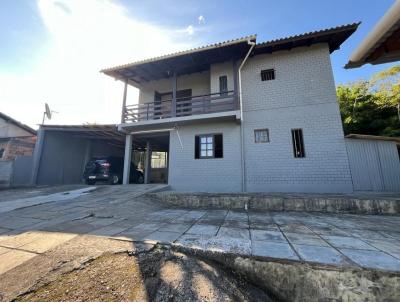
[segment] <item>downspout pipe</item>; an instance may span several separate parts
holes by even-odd
[[[256,44],[257,43],[250,41],[252,40],[248,40],[247,43],[251,46],[244,59],[240,65],[238,69],[238,83],[239,93],[240,115],[241,122],[240,126],[240,130],[241,150],[241,162],[242,188],[242,192],[246,192],[245,173],[245,166],[244,145],[244,139],[243,118],[243,104],[242,95],[241,74],[241,70],[246,62]]]

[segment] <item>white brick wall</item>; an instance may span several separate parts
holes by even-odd
[[[183,191],[233,192],[240,192],[241,188],[241,178],[240,127],[234,122],[227,122],[223,123],[211,123],[186,126],[182,126],[178,129],[183,145],[183,150],[181,147],[175,130],[170,132],[169,179],[169,183],[173,189]],[[195,159],[195,135],[204,134],[215,134],[218,133],[223,133],[223,158],[213,159]]]
[[[245,143],[246,185],[247,191],[311,192],[347,192],[352,191],[352,184],[342,127],[330,62],[328,49],[325,45],[321,45],[253,57],[246,64],[242,72],[243,103],[244,107],[243,122]],[[303,128],[306,158],[294,158],[291,136],[292,128]],[[270,143],[254,144],[254,129],[269,128]],[[274,68],[276,72],[276,79],[269,81],[260,81],[260,70]]]

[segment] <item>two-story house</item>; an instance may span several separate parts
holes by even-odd
[[[168,183],[172,189],[182,191],[244,192],[351,192],[353,188],[332,70],[330,56],[357,28],[358,23],[261,43],[256,43],[256,36],[250,36],[181,52],[102,70],[106,74],[125,83],[120,130],[126,133],[124,183],[128,182],[129,168],[136,141],[145,142],[147,158],[145,167],[147,182],[151,171],[150,159],[152,151],[168,152]],[[138,104],[126,104],[127,85],[132,85],[140,90]]]

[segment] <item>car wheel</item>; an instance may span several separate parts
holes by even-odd
[[[95,181],[93,180],[87,180],[84,182],[88,185],[94,185],[95,183]]]
[[[143,184],[144,182],[144,178],[141,174],[139,177],[138,175],[137,183],[139,184]]]
[[[118,175],[112,175],[110,179],[110,184],[115,185],[119,183],[119,179]]]

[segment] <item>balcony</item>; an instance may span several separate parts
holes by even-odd
[[[204,95],[190,96],[180,98],[164,100],[157,100],[140,104],[126,105],[123,112],[123,123],[127,124],[151,121],[153,123],[160,119],[160,123],[165,122],[174,118],[180,118],[177,120],[188,120],[184,117],[190,117],[190,120],[206,118],[211,116],[216,117],[220,112],[223,117],[223,113],[227,113],[239,110],[237,93],[234,89],[230,91],[221,92]]]

